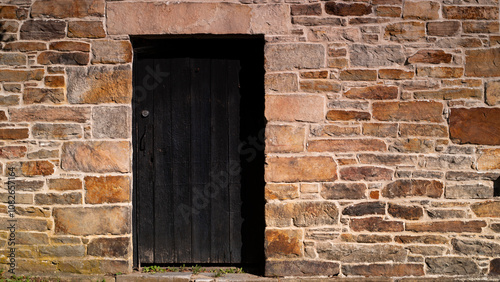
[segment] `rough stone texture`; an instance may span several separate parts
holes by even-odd
[[[402,218],[408,220],[416,220],[420,219],[423,215],[423,210],[421,207],[417,206],[405,206],[396,204],[392,204],[390,203],[388,207],[388,213],[394,217],[398,218]]]
[[[387,221],[380,217],[369,217],[365,218],[355,218],[351,219],[350,227],[354,231],[358,232],[362,231],[379,232],[400,232],[404,230],[403,222],[399,221]]]
[[[465,255],[484,256],[495,256],[500,250],[500,244],[489,241],[477,240],[472,240],[452,239],[452,243],[453,249],[457,253]]]
[[[482,20],[497,20],[498,18],[499,12],[498,8],[494,9],[488,9],[488,7],[474,6],[443,6],[443,14],[445,18],[452,19],[459,19]]]
[[[359,183],[337,183],[333,184],[324,184],[321,190],[321,196],[325,199],[333,199],[331,200],[340,199],[362,199],[366,198],[366,191],[367,189],[365,184]]]
[[[408,58],[408,62],[412,64],[419,63],[441,64],[442,63],[450,63],[452,58],[452,54],[446,53],[442,50],[419,50],[419,51]]]
[[[362,166],[360,167],[347,167],[341,168],[339,172],[340,174],[340,179],[344,180],[353,181],[358,181],[362,180],[367,181],[374,181],[391,180],[394,173],[393,170],[381,167],[367,166]]]
[[[309,142],[308,147],[308,151],[313,152],[347,152],[370,151],[387,151],[387,145],[382,140],[376,139],[339,139],[337,140],[314,140]]]
[[[66,28],[66,24],[64,21],[56,20],[28,20],[23,23],[20,30],[20,38],[24,40],[47,40],[60,39],[64,38],[66,34],[65,30]]]
[[[342,267],[342,271],[345,275],[352,276],[362,276],[369,277],[367,276],[384,277],[396,277],[419,276],[423,276],[424,272],[423,265],[419,264],[371,264],[367,265],[345,265]]]
[[[279,125],[268,125],[265,132],[266,138],[266,148],[268,152],[300,152],[304,151],[305,127],[301,126]]]
[[[277,74],[266,74],[265,79],[266,93],[273,92],[283,93],[292,92],[296,92],[298,89],[298,79],[296,74],[292,73],[281,73]]]
[[[425,262],[427,266],[427,270],[430,274],[449,275],[469,275],[471,276],[479,274],[479,268],[473,259],[461,257],[436,257],[434,258],[426,258]]]
[[[478,153],[479,155],[477,161],[477,163],[478,169],[483,170],[489,170],[500,169],[500,149],[481,149]]]
[[[90,241],[87,248],[87,252],[89,255],[103,257],[120,257],[124,258],[130,253],[131,245],[131,241],[129,237],[114,237],[112,238],[97,238]]]
[[[324,117],[324,98],[318,95],[266,95],[265,115],[268,121],[276,120],[281,121],[295,121],[316,122],[322,120]]]
[[[375,215],[373,214],[384,215],[385,213],[385,204],[384,204],[380,202],[368,202],[366,203],[362,203],[350,205],[344,208],[342,212],[343,215],[356,216],[371,215],[369,214]]]
[[[26,104],[41,104],[39,103],[48,104],[60,104],[64,102],[65,98],[63,89],[39,88],[26,88],[23,94],[23,102]]]
[[[68,23],[68,32],[67,36],[71,38],[88,38],[92,39],[99,38],[104,38],[106,35],[102,21],[72,21]]]
[[[333,276],[337,275],[340,271],[339,263],[331,262],[304,260],[280,261],[266,260],[265,275],[268,276],[280,276],[287,275],[294,276],[313,276],[319,273],[323,273],[324,275]]]
[[[67,193],[63,194],[55,193],[49,193],[47,194],[36,194],[34,200],[35,200],[35,204],[40,205],[65,205],[82,204],[82,197],[81,193]]]
[[[405,19],[431,20],[439,19],[440,4],[436,2],[428,1],[409,2],[404,2],[403,17]]]
[[[63,170],[70,171],[93,172],[101,173],[106,172],[129,172],[131,168],[129,153],[130,153],[130,144],[126,141],[100,141],[78,142],[65,142],[62,147],[61,166]]]
[[[469,109],[461,108],[455,108],[457,109],[452,109],[449,117],[450,137],[454,142],[461,144],[500,145],[500,137],[497,133],[500,129],[500,109],[496,108],[473,108]]]
[[[87,65],[89,62],[89,54],[81,52],[63,52],[45,51],[40,54],[37,59],[38,63],[44,65],[60,64],[67,65]]]
[[[349,50],[349,54],[351,58],[351,64],[354,66],[375,67],[384,66],[393,66],[402,65],[405,60],[405,56],[402,49],[400,45],[396,45],[374,46],[359,44],[353,44]]]
[[[61,122],[74,122],[83,123],[90,120],[90,109],[82,107],[61,107],[39,106],[30,106],[32,107],[27,107],[15,109],[9,109],[10,119],[13,122],[54,122],[56,121]]]
[[[105,5],[105,0],[75,0],[71,1],[59,0],[35,0],[32,6],[31,16],[36,18],[38,17],[61,18],[80,18],[90,16],[94,16],[99,17],[104,15]]]
[[[266,257],[298,257],[302,256],[303,250],[302,244],[303,232],[297,229],[267,229],[265,236],[266,240],[265,247]]]
[[[379,102],[373,103],[373,117],[378,120],[385,121],[417,121],[440,122],[444,121],[442,112],[443,110],[443,105],[438,102],[414,101],[412,102]]]
[[[387,25],[384,37],[392,41],[401,42],[408,42],[419,41],[425,37],[425,24],[421,22],[401,22],[399,23],[395,23]]]
[[[354,120],[358,121],[365,120],[370,120],[371,116],[369,112],[351,111],[335,110],[331,110],[327,112],[327,119],[331,121],[345,121]]]
[[[74,67],[66,68],[68,76],[68,90],[67,88],[68,101],[73,104],[85,104],[108,103],[127,103],[131,101],[132,95],[132,73],[129,66],[118,66],[114,67],[100,66],[92,66],[88,68]]]
[[[383,86],[375,85],[377,86],[361,87],[352,88],[345,92],[344,96],[351,99],[364,99],[377,100],[396,99],[398,96],[398,87],[394,86]]]
[[[81,207],[63,208],[54,208],[53,212],[56,234],[64,234],[81,235],[85,236],[90,235],[104,235],[111,234],[116,235],[129,234],[131,231],[131,212],[129,207],[120,206],[122,207],[89,207],[85,208]]]
[[[130,137],[131,127],[131,111],[130,107],[124,106],[116,107],[112,107],[101,106],[97,107],[94,107],[92,111],[92,122],[93,120],[92,134],[94,138],[113,138],[124,139]]]
[[[500,48],[490,48],[492,49],[469,50],[466,51],[465,75],[472,77],[496,77],[500,76]]]
[[[42,69],[37,69],[35,70],[1,70],[0,73],[0,81],[5,82],[20,82],[24,81],[35,80],[39,81],[42,80],[44,74],[44,70]]]
[[[129,202],[131,199],[130,194],[130,181],[129,177],[125,176],[112,176],[98,177],[88,176],[84,178],[86,194],[85,195],[85,202],[89,204],[116,203],[125,202]]]
[[[480,233],[486,225],[485,221],[440,221],[436,222],[432,222],[418,223],[410,222],[406,223],[405,229],[408,231],[419,232],[438,232],[443,233],[447,232],[460,233],[465,232]]]
[[[267,157],[267,163],[265,177],[266,182],[287,182],[310,181],[333,181],[337,179],[337,165],[331,157]]]
[[[403,262],[406,258],[406,250],[399,246],[383,244],[385,245],[376,245],[368,246],[348,244],[337,244],[323,243],[317,247],[318,254],[321,259],[346,262],[374,262],[390,260],[397,262]]]
[[[490,263],[490,275],[495,276],[496,276],[500,275],[500,259],[492,259]]]
[[[48,179],[47,181],[47,185],[49,189],[54,190],[64,191],[71,190],[78,190],[82,189],[82,181],[79,179],[74,179],[68,178],[70,179],[58,178],[60,179],[55,178],[53,179]]]
[[[6,165],[7,170],[6,175],[8,175],[8,170],[12,169],[16,176],[24,176],[28,177],[35,176],[43,176],[52,175],[54,172],[54,166],[51,162],[47,161],[23,161],[19,162],[8,162]]]
[[[23,146],[7,146],[3,147],[0,147],[0,158],[3,159],[12,159],[21,158],[25,156],[27,151],[27,148]]]
[[[296,184],[274,184],[268,183],[265,187],[265,198],[271,200],[285,200],[294,199],[299,197],[299,186]]]
[[[390,198],[408,197],[421,196],[425,196],[433,198],[439,198],[443,193],[443,185],[441,182],[432,180],[433,181],[425,180],[399,180],[389,183],[382,191],[382,196]]]
[[[494,194],[493,187],[479,184],[475,185],[463,185],[447,186],[445,194],[446,198],[451,199],[485,199],[492,198]]]
[[[500,201],[488,201],[486,202],[475,203],[471,205],[472,212],[473,211],[477,217],[500,217]]]
[[[8,129],[10,128],[4,128],[0,129],[0,140],[14,140],[27,139],[29,136],[29,131],[30,130],[21,128],[17,129],[16,128]]]
[[[324,60],[320,59],[325,56],[325,49],[323,45],[319,44],[308,44],[298,43],[296,44],[270,44],[265,46],[266,62],[265,68],[271,71],[284,70],[292,70],[296,68],[303,69],[308,69],[324,67]]]
[[[132,47],[129,41],[123,41],[101,40],[97,40],[92,43],[92,52],[93,56],[92,60],[92,64],[110,64],[127,63],[131,62],[132,58]]]
[[[491,81],[486,84],[486,89],[485,93],[486,97],[486,103],[491,106],[495,105],[500,104],[500,81]]]

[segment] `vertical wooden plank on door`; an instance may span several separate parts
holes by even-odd
[[[212,186],[211,229],[212,238],[211,245],[211,258],[213,263],[224,263],[230,260],[229,235],[229,205],[228,188],[229,184],[228,171],[228,130],[227,88],[227,60],[219,59],[211,59],[211,96],[212,100],[211,119],[211,182]]]
[[[153,96],[146,85],[149,80],[147,69],[153,65],[153,59],[144,58],[140,55],[136,62],[134,70],[135,94],[134,98],[136,105],[134,114],[136,123],[136,135],[137,139],[135,148],[136,154],[136,171],[135,176],[136,186],[138,190],[136,196],[138,205],[136,205],[137,227],[137,243],[139,247],[138,257],[140,263],[153,263],[155,260],[154,254],[155,250],[155,244],[154,204],[155,202],[153,190],[154,184],[153,144],[154,125],[152,119],[142,116],[142,111],[149,111],[150,115],[154,114],[153,104],[154,104]]]
[[[173,193],[172,188],[173,183],[172,148],[172,130],[173,122],[171,115],[173,106],[170,93],[172,85],[172,71],[171,61],[167,59],[157,58],[154,63],[153,70],[158,73],[151,79],[155,82],[151,91],[154,97],[154,115],[150,118],[154,121],[155,127],[154,142],[155,146],[153,152],[155,170],[154,185],[154,194],[155,204],[154,208],[155,228],[155,262],[168,262],[174,260],[173,252],[174,246],[175,227],[173,224],[173,216],[172,209],[175,205],[172,197]]]
[[[242,207],[241,190],[241,172],[240,155],[237,148],[240,144],[240,101],[239,80],[240,62],[238,59],[228,60],[228,74],[227,81],[228,93],[227,102],[228,106],[229,160],[230,173],[229,186],[229,200],[230,216],[229,220],[230,236],[229,240],[231,257],[230,258],[230,263],[241,263],[242,236],[241,232],[242,222],[241,205]]]
[[[172,162],[171,164],[173,172],[173,221],[175,229],[174,240],[175,247],[174,252],[175,262],[180,263],[191,263],[191,225],[192,217],[190,177],[190,144],[191,122],[190,124],[191,109],[190,102],[191,98],[190,87],[190,62],[189,58],[175,58],[171,60],[173,66],[176,66],[176,71],[172,73],[172,86],[171,90],[172,102],[171,116],[172,124],[172,140],[173,144],[172,151]]]
[[[191,157],[192,213],[192,263],[210,263],[210,255],[211,239],[210,226],[211,222],[210,213],[211,206],[210,199],[210,143],[210,59],[192,58],[191,63]]]

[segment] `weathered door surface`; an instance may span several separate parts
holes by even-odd
[[[233,52],[217,49],[217,41],[210,40],[191,46],[192,40],[166,41],[152,50],[135,52],[134,69],[134,98],[135,158],[134,162],[136,247],[139,263],[251,263],[260,260],[262,245],[263,195],[263,175],[259,175],[259,158],[247,162],[248,157],[240,153],[246,145],[245,140],[258,135],[258,127],[248,129],[244,124],[246,120],[255,118],[244,114],[251,111],[242,109],[246,100],[256,103],[252,97],[247,98],[241,88],[245,83],[253,93],[251,84],[242,81],[242,74],[256,75],[246,71],[249,60]],[[256,195],[245,198],[245,193],[250,195],[254,191]],[[256,124],[264,118],[257,116]],[[257,180],[248,179],[252,173]],[[252,94],[263,96],[262,92]],[[256,112],[261,112],[258,104]]]

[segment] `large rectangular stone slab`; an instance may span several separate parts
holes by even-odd
[[[333,181],[337,179],[337,167],[335,161],[330,157],[325,157],[319,156],[317,157],[291,157],[287,158],[281,157],[269,157],[267,160],[267,164],[265,178],[267,182],[289,182],[312,181]]]
[[[500,77],[500,48],[492,48],[490,49],[483,49],[467,50],[466,54],[465,75],[473,77]]]
[[[131,163],[130,160],[130,143],[126,141],[104,141],[100,142],[96,141],[91,141],[87,142],[65,142],[62,147],[61,166],[63,170],[70,171],[93,172],[99,173],[110,172],[118,172],[125,173],[130,172]]]
[[[266,70],[272,71],[279,70],[307,69],[321,68],[325,66],[325,47],[321,44],[295,43],[288,43],[286,44],[270,44],[265,47],[265,57],[266,65],[265,63]]]
[[[500,145],[500,124],[500,108],[473,108],[469,109],[463,108],[456,108],[451,110],[449,118],[450,136],[453,142],[460,144],[496,145]]]
[[[58,208],[54,208],[53,212],[55,225],[55,230],[56,234],[89,235],[105,235],[109,234],[116,235],[129,234],[131,231],[131,212],[129,207],[119,206],[113,207],[94,207]]]

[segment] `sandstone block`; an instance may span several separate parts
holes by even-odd
[[[321,189],[321,196],[325,199],[339,200],[356,199],[362,199],[366,198],[366,194],[367,188],[365,184],[361,183],[324,183]]]
[[[440,4],[437,2],[427,1],[409,2],[409,1],[404,3],[403,16],[404,19],[415,19],[424,21],[429,20],[438,19],[439,17]]]
[[[12,159],[21,158],[25,156],[28,149],[24,146],[2,146],[4,147],[0,147],[0,158],[5,159]]]
[[[425,196],[433,198],[439,198],[443,193],[443,183],[433,180],[397,180],[386,185],[382,191],[382,196],[389,198],[394,198],[420,196]]]
[[[427,137],[441,137],[445,138],[448,137],[448,130],[447,126],[440,125],[434,124],[419,124],[401,123],[399,127],[401,137],[416,137],[420,136]]]
[[[362,127],[362,131],[363,135],[379,137],[390,137],[394,138],[398,136],[398,125],[396,124],[384,123],[363,123]]]
[[[267,95],[265,105],[265,115],[267,120],[288,121],[293,121],[316,122],[323,120],[325,116],[324,111],[324,106],[325,102],[324,98],[319,95]]]
[[[92,134],[94,138],[122,138],[124,139],[130,137],[131,127],[131,111],[130,107],[126,106],[114,107],[102,106],[94,107],[92,113],[93,126],[92,127]]]
[[[477,165],[479,170],[489,170],[500,169],[500,149],[480,149],[478,153],[479,153],[479,156],[477,160]]]
[[[70,21],[68,24],[68,32],[67,36],[70,38],[88,38],[93,39],[98,38],[102,38],[106,37],[106,33],[104,29],[103,22],[101,21]]]
[[[86,42],[68,41],[55,41],[57,42],[52,42],[48,45],[50,50],[63,51],[73,51],[86,52],[90,52],[90,44]]]
[[[406,206],[389,203],[388,210],[388,212],[391,216],[408,220],[417,220],[423,217],[423,208],[418,206]]]
[[[385,220],[381,217],[369,217],[367,218],[352,218],[350,223],[350,227],[353,231],[358,232],[364,231],[375,232],[400,232],[404,230],[404,226],[402,221],[389,221]]]
[[[21,218],[18,218],[16,224],[16,233],[19,231],[34,231],[47,232],[50,228],[51,224],[47,219],[35,218],[30,218],[25,217]],[[3,217],[1,218],[0,219],[0,224],[2,224],[2,226],[9,226],[9,224],[7,220],[11,219],[7,217]],[[21,195],[16,193],[16,203],[19,195]]]
[[[85,182],[85,187],[86,191],[85,202],[89,204],[115,203],[126,202],[130,202],[131,198],[130,180],[128,176],[110,176],[98,177],[88,176],[84,178]]]
[[[63,205],[82,204],[82,194],[80,193],[66,193],[62,194],[56,193],[47,193],[45,194],[36,194],[34,200],[35,198],[35,204],[40,205]]]
[[[377,202],[368,202],[366,203],[353,204],[344,208],[342,212],[343,215],[355,216],[374,215],[384,215],[385,213],[385,203]]]
[[[410,102],[374,102],[372,106],[373,108],[373,117],[378,120],[385,121],[414,121],[443,122],[443,104],[431,101],[430,102],[424,101],[412,101]]]
[[[445,168],[454,169],[468,169],[472,168],[474,161],[473,157],[465,156],[442,155],[438,157],[423,157],[420,162],[420,165],[426,168],[431,169],[447,169]]]
[[[5,33],[17,33],[19,29],[20,24],[16,21],[0,21],[0,31],[4,32]]]
[[[2,50],[11,51],[27,52],[36,51],[43,51],[47,49],[47,44],[44,42],[24,41],[19,41],[15,42],[10,42],[5,44]]]
[[[486,103],[491,106],[496,106],[494,105],[500,104],[500,81],[492,81],[486,83],[486,89],[485,93],[486,97]]]
[[[279,73],[277,74],[266,74],[265,81],[266,93],[274,92],[283,93],[294,92],[298,91],[298,79],[296,74],[292,73]]]
[[[467,22],[463,22],[462,26],[464,34],[465,33],[498,33],[500,28],[500,25],[498,21],[479,22],[473,21],[465,21]]]
[[[38,249],[38,255],[41,257],[81,257],[85,256],[85,246],[83,245],[55,245],[53,246],[39,246]]]
[[[49,40],[60,39],[64,38],[66,34],[65,30],[66,28],[66,24],[64,21],[56,20],[26,20],[22,25],[20,31],[20,38],[23,40]]]
[[[466,54],[465,75],[472,77],[496,77],[500,76],[500,48],[493,48],[489,49],[466,50]]]
[[[340,169],[340,179],[350,181],[375,181],[392,180],[393,174],[394,176],[394,171],[390,169],[381,167],[369,166],[362,166],[360,167],[345,167]]]
[[[308,151],[313,152],[348,152],[371,151],[378,151],[382,152],[387,150],[387,146],[383,140],[377,139],[332,139],[328,140],[313,140],[309,141],[308,146]]]
[[[14,106],[19,105],[20,101],[20,99],[18,95],[5,95],[0,96],[0,106]]]
[[[459,78],[463,76],[464,69],[460,67],[418,67],[417,70],[417,76],[421,77],[442,78]]]
[[[82,189],[82,181],[79,179],[75,179],[67,178],[69,179],[61,178],[55,178],[53,179],[47,179],[47,183],[48,189],[53,190],[63,191],[72,190],[78,190]]]
[[[496,276],[500,275],[500,259],[494,259],[490,261],[490,275]]]
[[[367,15],[372,13],[372,6],[362,3],[348,3],[330,2],[325,3],[325,10],[327,14],[339,16],[360,16]]]
[[[42,69],[36,69],[32,70],[4,70],[0,71],[0,81],[5,82],[22,82],[32,80],[38,80],[38,81],[42,80],[42,79],[44,75],[44,70]]]
[[[493,145],[500,145],[500,137],[497,133],[500,129],[500,109],[496,108],[473,108],[469,109],[463,108],[455,108],[457,109],[452,109],[449,117],[450,137],[453,141],[459,144],[470,144]]]
[[[44,79],[44,83],[46,87],[57,87],[61,88],[65,87],[65,77],[63,76],[46,76]]]
[[[500,251],[500,244],[491,241],[477,240],[453,239],[452,240],[452,244],[454,251],[460,254],[476,256],[488,256],[493,257],[497,255]]]
[[[375,12],[378,17],[387,17],[400,18],[401,16],[402,11],[401,7],[389,6],[378,6],[377,8],[376,6]]]
[[[341,71],[339,76],[340,80],[347,81],[376,81],[377,79],[377,72],[376,70],[346,69],[348,70],[343,70]]]
[[[347,234],[343,233],[345,234],[341,234],[341,240],[344,242],[348,242],[367,243],[371,244],[374,243],[387,243],[392,242],[392,238],[388,235],[381,235],[361,234],[357,235]]]
[[[61,18],[78,18],[87,17],[91,16],[100,17],[104,16],[105,6],[105,0],[75,0],[71,1],[59,0],[35,0],[31,8],[31,16],[36,18],[38,17]]]
[[[23,54],[11,53],[8,53],[4,54],[0,54],[0,65],[13,66],[17,66],[26,65],[27,60],[25,55]]]
[[[318,16],[322,14],[322,7],[320,3],[315,3],[317,4],[311,4],[291,5],[290,7],[291,11],[291,15],[295,16],[300,15],[316,15]]]
[[[345,263],[358,262],[374,262],[390,260],[396,262],[400,262],[406,260],[406,250],[399,246],[385,244],[369,245],[346,244],[344,243],[339,244],[321,243],[317,247],[319,258],[328,260],[341,261]]]
[[[336,276],[340,271],[339,263],[331,262],[304,260],[278,261],[266,260],[265,275],[268,276],[313,276],[319,273],[330,276]]]
[[[342,265],[342,271],[345,275],[352,276],[361,276],[370,277],[374,276],[383,277],[397,277],[420,276],[424,276],[423,264],[415,264],[408,263],[404,264],[380,264],[358,265]]]
[[[300,83],[300,88],[302,91],[309,92],[339,92],[341,89],[341,84],[335,81],[329,80],[301,80]]]
[[[67,89],[68,101],[73,104],[86,104],[109,103],[130,103],[132,96],[132,74],[130,66],[91,66],[87,68],[75,67],[68,67],[66,70],[68,77],[68,87]]]
[[[429,153],[434,152],[434,142],[429,139],[410,138],[406,139],[399,139],[395,140],[393,144],[389,146],[389,151],[393,152],[410,153]]]
[[[64,89],[38,88],[25,88],[23,95],[23,100],[24,104],[41,104],[39,103],[48,104],[62,104],[65,100]]]
[[[31,152],[27,154],[28,159],[55,159],[59,158],[59,150],[50,150],[42,149],[40,150]]]
[[[41,106],[31,106],[17,109],[9,109],[10,119],[13,122],[52,122],[56,121],[69,122],[75,122],[82,123],[87,122],[90,118],[90,109],[85,107],[63,107]]]
[[[132,61],[132,47],[129,41],[107,40],[97,40],[92,42],[92,52],[93,56],[92,60],[92,64],[113,64],[128,63]]]
[[[130,144],[126,141],[97,141],[81,142],[76,141],[72,142],[65,142],[62,147],[61,166],[63,170],[70,171],[93,172],[99,173],[110,172],[118,172],[125,173],[130,171]]]
[[[299,197],[299,188],[298,184],[279,184],[267,183],[265,187],[265,196],[266,200],[284,200],[295,199]]]
[[[321,44],[295,43],[288,44],[270,44],[265,46],[265,52],[266,70],[271,71],[301,69],[312,69],[324,67],[325,47]]]
[[[355,121],[370,120],[371,116],[369,112],[354,111],[334,110],[329,110],[326,116],[327,120],[334,121]]]
[[[493,187],[479,184],[475,185],[461,185],[447,186],[446,188],[445,197],[449,199],[485,199],[492,198],[494,193]]]
[[[37,60],[39,64],[46,65],[54,64],[73,65],[87,65],[89,62],[89,54],[82,52],[64,52],[44,51],[38,56]]]
[[[25,139],[29,138],[29,130],[26,128],[1,128],[0,131],[0,140],[16,140]]]
[[[425,38],[425,24],[421,22],[412,21],[408,22],[392,23],[386,26],[384,37],[392,41],[401,42],[412,42],[421,40]]]
[[[128,237],[114,237],[112,238],[96,238],[91,240],[88,245],[87,250],[87,254],[92,256],[107,257],[116,257],[127,258],[131,250],[131,239]]]
[[[47,161],[23,161],[19,162],[9,162],[6,164],[7,170],[12,168],[16,176],[24,176],[28,177],[35,176],[46,176],[54,174],[54,166],[51,162]]]
[[[427,209],[427,214],[430,218],[435,219],[449,219],[458,218],[456,219],[463,218],[467,218],[467,214],[468,213],[463,210],[458,210],[438,209]]]
[[[105,235],[109,234],[116,235],[129,234],[131,231],[131,212],[129,207],[120,206],[122,207],[84,207],[64,208],[58,207],[53,209],[53,213],[55,225],[55,230],[56,234],[68,234],[85,236],[90,235]]]
[[[436,232],[443,233],[447,232],[460,233],[466,232],[477,233],[482,233],[482,227],[486,227],[486,223],[483,221],[461,221],[448,221],[426,222],[422,223],[412,222],[406,222],[406,231],[421,232]]]
[[[480,270],[476,263],[472,259],[463,257],[435,257],[431,258],[426,258],[425,262],[427,266],[427,270],[429,274],[450,275],[470,275],[470,276],[479,274]]]
[[[337,173],[336,171],[337,167],[335,161],[330,157],[268,157],[265,176],[266,182],[279,182],[322,181],[333,181],[337,179]]]
[[[418,63],[440,64],[443,63],[450,63],[452,58],[452,54],[446,53],[442,50],[420,50],[414,54],[409,57],[408,58],[408,62],[413,64]]]
[[[444,21],[440,22],[428,22],[426,27],[427,29],[427,34],[430,36],[448,37],[457,35],[460,29],[461,25],[462,24],[458,21]]]
[[[18,232],[20,233],[16,233],[16,244],[25,245],[45,245],[49,244],[49,242],[48,235],[45,233],[31,232]]]
[[[489,201],[485,202],[475,203],[471,205],[471,208],[474,213],[477,217],[500,217],[500,201]]]
[[[394,242],[395,241],[396,243],[411,244],[415,243],[428,244],[447,244],[450,242],[449,241],[446,237],[438,235],[401,235],[399,236],[395,236]]]
[[[443,13],[443,17],[449,19],[457,19],[462,20],[466,19],[473,20],[497,20],[499,15],[499,11],[498,7],[471,6],[444,6],[442,11]]]
[[[417,160],[416,157],[412,156],[395,154],[380,154],[382,155],[374,154],[370,154],[365,153],[361,154],[358,154],[359,163],[363,164],[382,165],[388,166],[407,165],[415,165]]]
[[[303,201],[292,204],[292,214],[293,224],[298,227],[306,227],[328,225],[333,225],[338,224],[339,212],[337,207],[334,202],[320,201],[314,201],[306,202]]]
[[[303,231],[299,229],[267,229],[265,233],[265,247],[266,257],[271,258],[285,258],[290,257],[290,258],[303,256],[303,247],[302,245]]]
[[[331,68],[342,69],[348,67],[349,63],[348,59],[344,58],[335,58],[331,59],[328,59],[327,62],[327,67]]]
[[[131,2],[115,2],[111,3],[107,3],[107,27],[108,33],[114,35],[139,34],[247,34],[251,32],[251,27],[262,27],[258,25],[252,25],[252,21],[257,15],[253,17],[252,10],[249,6],[233,3],[187,3]],[[145,19],[144,14],[150,15]],[[228,22],[234,23],[228,26]],[[279,16],[285,16],[280,13]]]
[[[38,191],[42,189],[44,185],[44,182],[42,181],[37,180],[33,181],[25,180],[11,180],[9,181],[13,182],[16,188],[16,191],[28,191],[32,192],[34,191]],[[16,207],[16,209],[20,209],[20,207]]]
[[[300,152],[304,151],[305,127],[301,126],[287,125],[278,125],[270,124],[266,126],[266,130],[265,134],[266,138],[266,152]]]
[[[307,26],[338,26],[345,25],[345,19],[333,17],[319,17],[299,16],[295,16],[293,17],[292,18],[292,23],[295,24]]]
[[[393,99],[397,99],[399,90],[398,86],[392,86],[374,85],[376,86],[360,87],[355,87],[350,89],[344,93],[344,96],[351,99],[359,99],[380,100]]]
[[[399,45],[389,45],[375,46],[360,44],[352,44],[349,50],[351,65],[356,66],[372,67],[387,66],[402,65],[405,61],[405,56],[402,47]]]
[[[313,127],[310,129],[310,133],[312,136],[319,137],[335,137],[352,136],[356,136],[360,135],[361,131],[359,127],[357,126],[347,126],[327,125],[320,125],[322,126],[317,126]]]
[[[304,71],[300,73],[300,77],[306,79],[327,79],[328,77],[328,71]],[[329,52],[330,54],[330,49]]]

